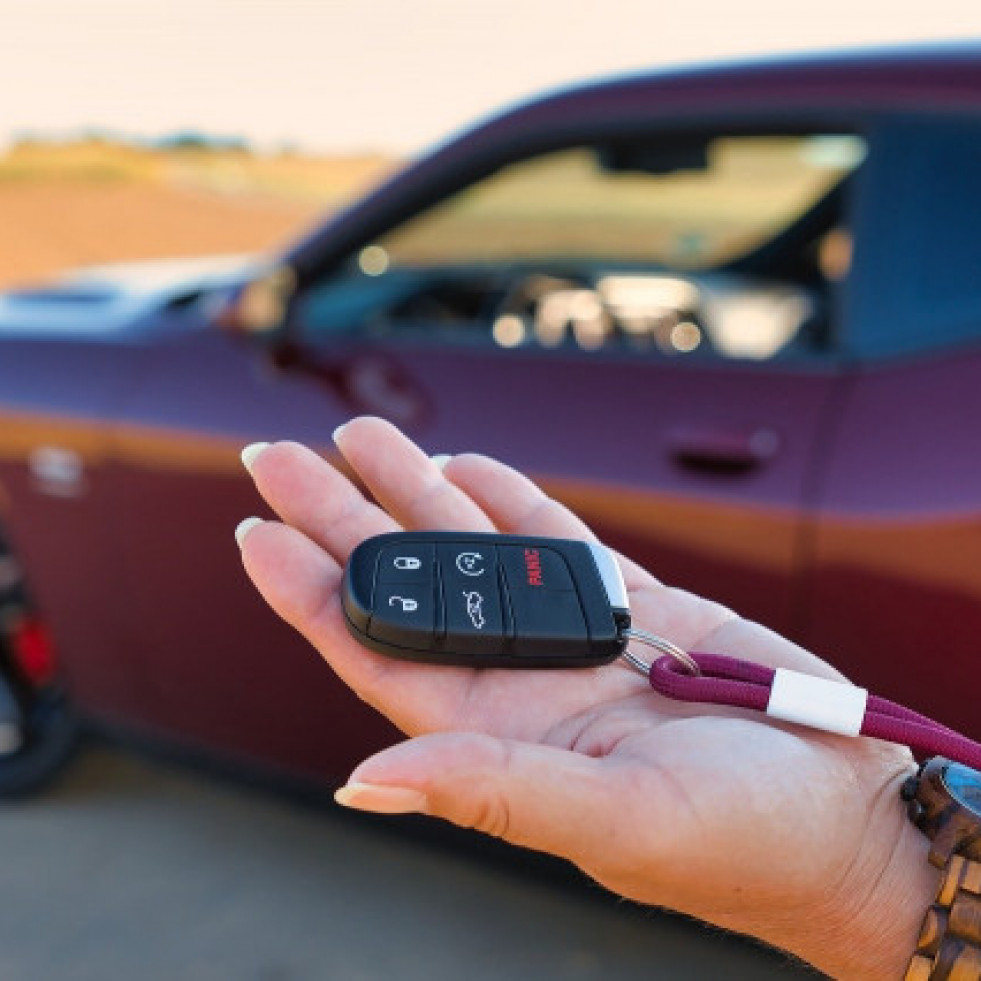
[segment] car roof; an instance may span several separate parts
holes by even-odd
[[[836,112],[981,110],[981,40],[888,48],[850,50],[637,72],[556,90],[500,112],[440,144],[364,198],[335,215],[285,254],[284,261],[293,268],[300,284],[316,276],[384,230],[512,159],[641,125],[712,119],[746,120],[784,115],[789,126],[806,111]]]
[[[712,96],[723,103],[759,98],[766,104],[782,105],[803,98],[811,100],[845,94],[881,102],[938,97],[981,104],[981,41],[964,41],[884,48],[861,48],[794,55],[778,55],[728,62],[704,63],[636,71],[562,87],[504,109],[437,147],[437,152],[452,142],[471,140],[490,131],[573,109],[583,112],[599,101],[607,105],[620,101],[667,94],[688,95],[697,105],[700,97]]]

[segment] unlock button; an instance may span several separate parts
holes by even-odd
[[[434,586],[430,583],[393,583],[379,582],[376,586],[372,614],[368,632],[369,636],[386,643],[406,648],[418,643],[420,632],[431,637],[434,631]]]

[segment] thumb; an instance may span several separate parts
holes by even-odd
[[[382,813],[423,812],[498,837],[511,843],[559,855],[580,864],[592,858],[609,842],[621,795],[615,791],[610,767],[595,759],[563,749],[471,733],[442,733],[417,737],[387,749],[361,764],[334,797],[345,806]]]

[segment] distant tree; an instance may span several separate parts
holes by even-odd
[[[250,148],[248,142],[243,136],[221,136],[194,130],[182,130],[162,136],[151,142],[156,149],[171,151],[178,151],[213,152],[218,151],[229,152],[250,153]]]

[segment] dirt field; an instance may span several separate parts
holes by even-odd
[[[20,146],[0,158],[0,288],[40,281],[62,270],[83,265],[130,259],[260,251],[284,243],[392,169],[393,162],[379,157],[317,158],[286,154],[262,157],[235,151],[185,150],[160,151],[118,146],[93,141],[66,146]]]

